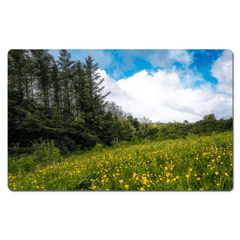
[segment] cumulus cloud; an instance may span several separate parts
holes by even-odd
[[[170,58],[176,61],[177,62],[184,64],[187,66],[188,66],[192,63],[193,53],[190,54],[190,53],[185,50],[170,50],[169,53]]]
[[[232,52],[229,50],[227,50],[222,53],[222,54],[213,64],[211,70],[212,76],[216,78],[218,80],[217,89],[220,92],[225,92],[229,94],[233,93],[232,92]]]
[[[153,53],[155,54],[150,54],[148,57],[148,59],[153,66],[156,67],[164,67],[162,68],[170,67],[175,63],[177,62],[183,64],[184,66],[188,66],[192,63],[193,59],[193,54],[195,53],[189,53],[188,51],[184,50],[159,50],[155,52]]]
[[[147,117],[153,121],[170,122],[175,120],[181,122],[185,120],[192,122],[194,122],[202,119],[204,115],[209,114],[213,111],[218,118],[229,118],[232,114],[232,98],[222,94],[214,94],[213,90],[210,84],[198,89],[184,88],[181,82],[180,75],[176,72],[167,72],[163,70],[159,70],[150,74],[144,70],[129,78],[116,81],[108,76],[104,70],[98,70],[102,77],[105,79],[104,84],[105,88],[103,94],[111,90],[111,93],[106,100],[117,102],[118,105],[123,107],[124,112],[131,112],[134,117]]]

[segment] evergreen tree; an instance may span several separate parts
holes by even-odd
[[[77,119],[80,115],[84,116],[84,112],[86,111],[86,107],[88,103],[88,94],[87,85],[86,76],[84,71],[82,62],[78,60],[75,64],[74,67],[74,73],[73,84],[74,88],[75,106],[76,115]]]
[[[50,72],[51,66],[53,59],[52,55],[49,54],[48,50],[31,50],[31,51],[35,65],[35,75],[37,82],[37,89],[38,102],[42,104],[47,107],[50,105],[50,97],[51,79]]]
[[[73,71],[73,67],[74,61],[71,61],[71,54],[66,51],[68,50],[62,49],[60,52],[59,60],[58,62],[59,66],[61,86],[62,96],[62,103],[63,115],[65,119],[65,120],[70,118],[69,117],[72,115],[71,107],[72,97],[72,85]]]
[[[53,105],[58,109],[60,109],[60,103],[61,91],[59,79],[59,74],[58,67],[55,61],[54,62],[51,70],[51,78],[53,93]]]
[[[104,80],[102,77],[102,80],[98,71],[98,64],[93,64],[94,59],[92,59],[89,55],[88,58],[84,60],[86,61],[84,67],[86,76],[88,92],[88,99],[89,97],[87,113],[86,117],[86,121],[85,121],[89,128],[93,131],[94,135],[97,135],[97,132],[98,128],[101,129],[101,125],[104,113],[104,109],[107,103],[103,101],[110,93],[109,91],[107,94],[103,95],[101,93],[105,86],[101,86]]]
[[[27,58],[27,54],[30,52],[27,50],[10,50],[8,54],[8,86],[9,90],[17,91],[21,102],[24,98],[28,98],[29,94],[29,86],[27,72],[27,65],[28,63]]]

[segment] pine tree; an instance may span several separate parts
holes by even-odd
[[[31,52],[35,66],[35,75],[37,82],[37,90],[36,88],[39,103],[40,103],[47,107],[50,105],[50,97],[51,79],[50,72],[51,66],[53,59],[52,55],[49,54],[48,50],[31,50]]]
[[[74,89],[75,105],[76,117],[78,118],[80,115],[84,115],[85,110],[85,106],[87,106],[88,102],[88,98],[87,85],[85,73],[84,71],[82,62],[79,60],[75,63],[74,68],[74,72],[73,85]]]
[[[68,50],[62,49],[64,50],[60,50],[60,54],[58,63],[59,65],[60,76],[62,95],[62,100],[63,114],[66,120],[69,116],[73,115],[72,114],[71,107],[72,98],[72,94],[71,90],[72,88],[73,68],[74,61],[71,61],[71,54],[66,51]]]
[[[51,78],[53,93],[53,105],[58,109],[60,109],[60,101],[61,93],[59,78],[59,74],[58,67],[55,61],[54,61],[51,71]]]
[[[27,66],[28,62],[27,60],[27,56],[29,52],[28,50],[10,50],[8,54],[8,87],[10,91],[12,90],[17,91],[20,98],[22,100],[29,97],[29,85],[27,73]]]
[[[94,59],[92,59],[89,55],[88,58],[84,60],[86,61],[84,67],[86,76],[88,92],[89,102],[87,112],[86,123],[90,129],[94,130],[93,131],[94,135],[97,135],[97,131],[98,127],[101,131],[101,125],[103,120],[104,110],[106,104],[104,100],[110,93],[109,91],[106,95],[101,95],[101,93],[105,86],[101,86],[104,80],[103,77],[101,80],[100,74],[98,71],[98,64],[93,64]]]

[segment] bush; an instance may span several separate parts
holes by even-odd
[[[165,138],[168,139],[174,139],[172,140],[176,139],[179,139],[181,137],[179,135],[175,134],[170,134]]]
[[[61,156],[60,151],[59,149],[55,147],[54,143],[52,140],[51,142],[47,141],[48,142],[34,143],[32,146],[33,151],[34,149],[34,156],[33,158],[35,162],[40,163],[45,165],[52,162],[56,161],[60,161]]]
[[[103,152],[105,148],[102,144],[96,144],[95,147],[92,148],[91,152]]]
[[[8,158],[10,158],[8,164],[8,172],[15,174],[17,174],[20,169],[26,172],[29,172],[34,170],[36,165],[36,161],[35,163],[34,160],[32,156],[28,156],[28,157],[25,156],[21,156],[19,160],[11,160],[10,161],[11,157]]]
[[[8,151],[9,155],[16,156],[16,155],[29,154],[31,153],[32,149],[27,147],[22,147],[18,146],[21,144],[17,143],[12,145],[14,146],[8,149],[10,150]]]

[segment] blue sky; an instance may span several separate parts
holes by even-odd
[[[202,119],[204,115],[214,112],[218,118],[228,118],[232,116],[232,52],[229,50],[157,50],[152,49],[146,50],[138,50],[134,49],[122,50],[100,50],[68,50],[71,54],[72,60],[81,60],[83,63],[89,55],[98,63],[100,73],[105,80],[105,92],[112,91],[107,100],[117,102],[118,105],[122,106],[124,111],[132,113],[134,117],[148,117],[154,121],[168,122],[188,120],[192,122]],[[50,50],[57,61],[59,52],[58,50]]]
[[[176,59],[169,59],[166,55],[168,54],[168,50],[128,50],[75,50],[71,50],[67,50],[71,53],[72,60],[79,60],[83,61],[89,55],[93,57],[98,64],[99,68],[106,71],[108,75],[116,80],[131,77],[136,73],[142,70],[152,71],[156,71],[159,69],[170,69],[174,66],[183,70],[186,66],[185,62],[180,62]],[[224,50],[185,50],[188,54],[193,54],[193,61],[189,64],[189,69],[197,69],[203,76],[205,80],[213,83],[217,83],[217,79],[213,77],[210,72],[212,63],[217,60]],[[57,50],[49,50],[54,56],[56,60],[58,59],[59,51]],[[149,59],[154,56],[157,55],[155,61]],[[154,63],[159,60],[158,64]]]

